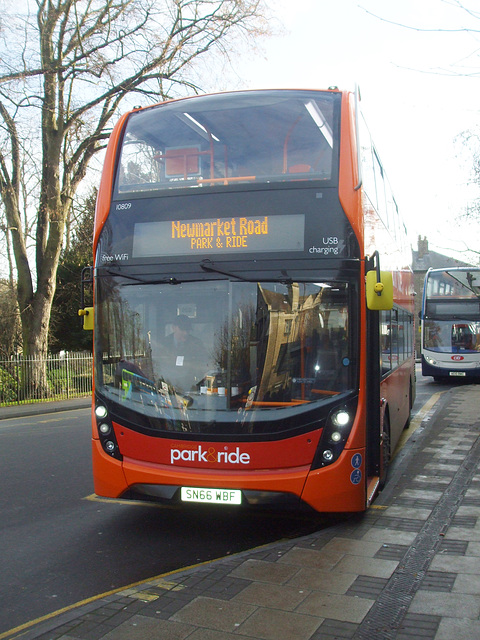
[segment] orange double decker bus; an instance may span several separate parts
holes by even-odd
[[[359,137],[362,124],[355,94],[332,89],[327,91],[291,90],[244,91],[185,98],[131,111],[121,118],[110,137],[97,203],[94,242],[94,307],[81,310],[87,326],[94,328],[93,468],[95,493],[103,497],[144,498],[176,503],[206,502],[221,505],[248,505],[280,502],[306,505],[320,512],[365,510],[384,479],[390,454],[408,421],[414,393],[413,320],[412,280],[404,231],[379,158],[367,132]]]

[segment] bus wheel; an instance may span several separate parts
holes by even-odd
[[[388,471],[391,455],[390,427],[388,415],[389,414],[385,413],[383,424],[383,428],[381,444],[381,467],[379,483],[379,489],[381,490],[386,486]]]

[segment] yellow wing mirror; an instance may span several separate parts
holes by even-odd
[[[368,309],[379,311],[392,309],[393,305],[393,278],[391,272],[383,271],[378,272],[374,269],[367,272],[366,275],[366,297]]]
[[[78,315],[83,318],[83,330],[93,330],[94,326],[94,307],[86,307],[86,308],[78,310]]]

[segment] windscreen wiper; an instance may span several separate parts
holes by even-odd
[[[110,268],[105,268],[106,273],[104,274],[100,273],[99,276],[105,275],[121,277],[132,281],[137,284],[169,284],[173,285],[182,284],[182,282],[174,277],[170,277],[158,279],[150,280],[143,278],[138,275],[134,275],[116,271]]]
[[[230,278],[234,278],[241,281],[248,282],[251,281],[239,275],[233,274],[229,272],[216,268],[213,262],[209,259],[204,259],[199,265],[202,270],[206,272],[218,273],[219,274],[224,275]]]
[[[257,282],[259,277],[249,279],[239,275],[235,274],[216,268],[213,262],[209,259],[204,259],[199,265],[202,270],[206,272],[216,273],[245,282]],[[294,283],[292,279],[285,270],[281,270],[281,275],[282,277],[278,279],[282,284],[290,285]],[[275,277],[274,280],[278,280]]]

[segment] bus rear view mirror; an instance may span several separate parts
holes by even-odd
[[[94,326],[94,307],[87,307],[78,311],[78,315],[83,318],[83,330],[93,330]]]
[[[383,271],[380,272],[380,279],[377,278],[377,270],[372,270],[367,272],[366,277],[366,297],[368,309],[376,311],[389,310],[393,308],[393,280],[391,272]]]

